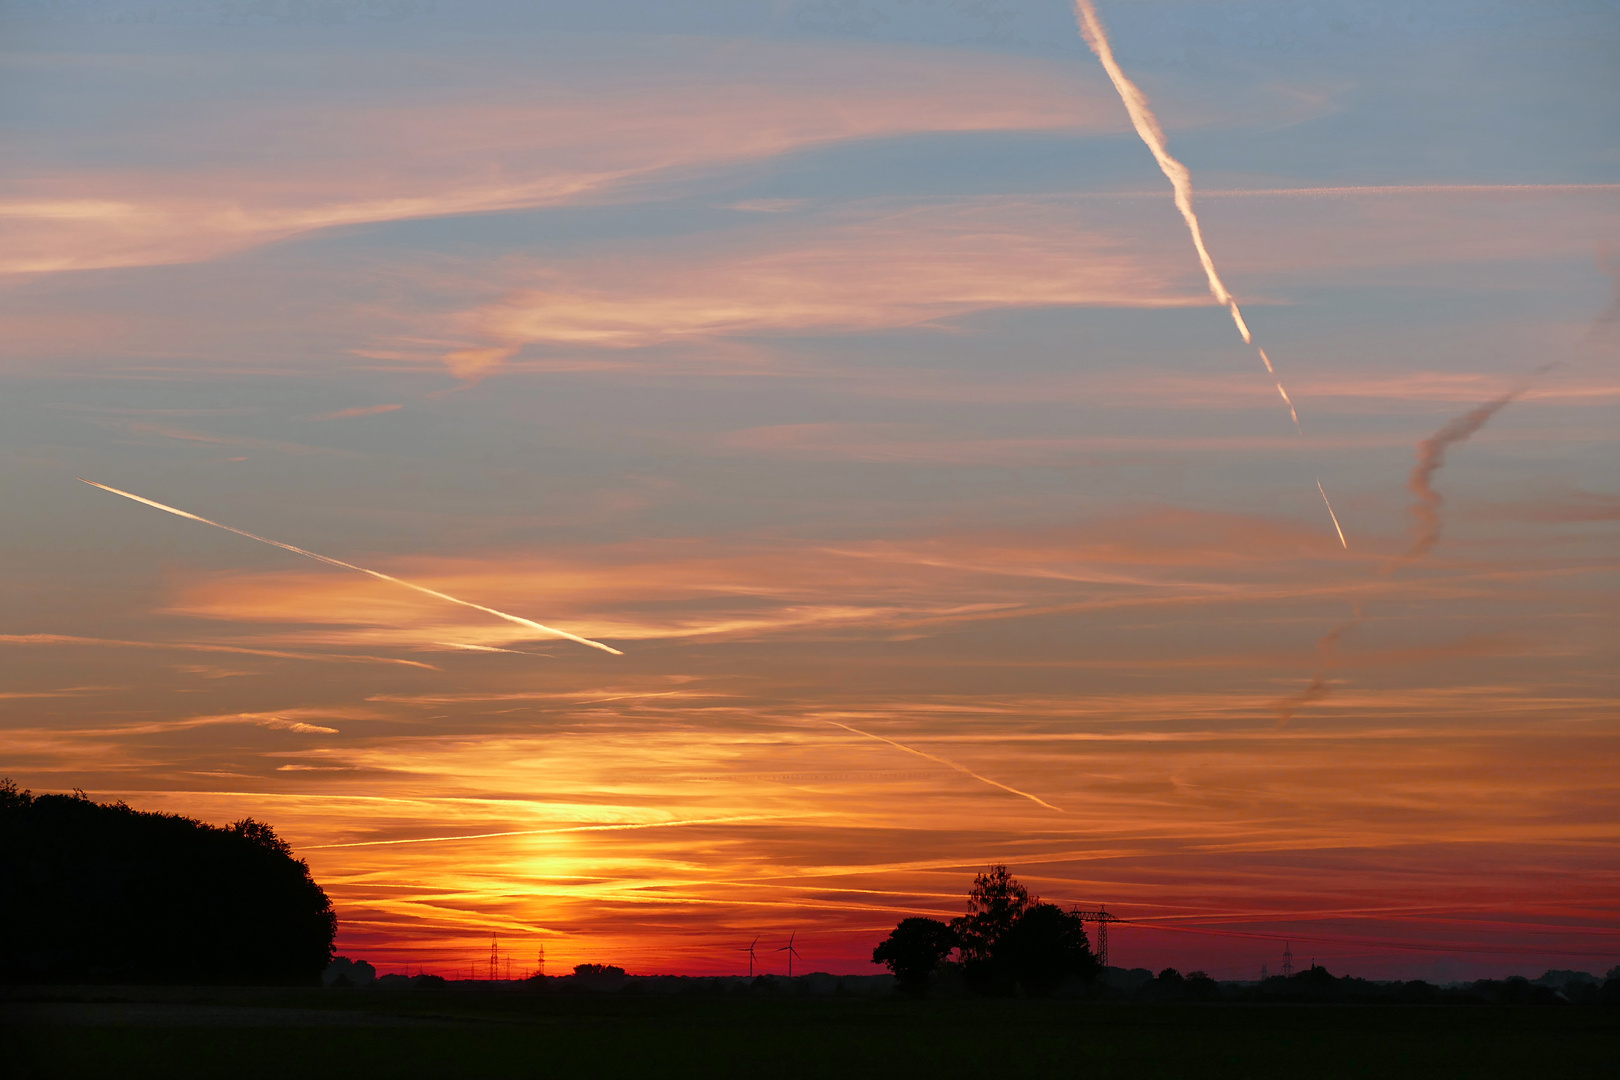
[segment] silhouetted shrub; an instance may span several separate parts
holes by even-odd
[[[901,920],[889,937],[873,949],[872,962],[885,965],[895,975],[899,988],[908,993],[919,994],[925,993],[936,968],[959,944],[958,934],[950,927],[936,919],[913,917]]]
[[[1439,993],[1438,988],[1424,981],[1416,980],[1399,984],[1392,992],[1392,996],[1401,1003],[1414,1004],[1432,1004],[1439,1000]]]
[[[1170,967],[1161,970],[1155,978],[1138,986],[1132,996],[1139,1000],[1153,1002],[1171,1002],[1184,1000],[1187,994],[1186,980],[1177,969]]]
[[[354,961],[347,957],[337,956],[321,974],[321,983],[326,986],[337,988],[369,986],[376,980],[376,972],[374,966],[364,960]]]
[[[588,963],[574,966],[569,988],[601,992],[609,992],[621,990],[626,984],[626,972],[621,966]]]
[[[1522,976],[1514,976],[1504,980],[1478,980],[1474,985],[1477,991],[1492,1004],[1519,1006],[1554,1006],[1567,1004],[1567,1000],[1559,996],[1557,992],[1546,986],[1531,982]]]
[[[32,795],[0,780],[0,980],[11,982],[117,982],[315,984],[331,961],[336,922],[328,898],[270,826],[247,818],[222,829],[177,815],[137,812],[124,804],[100,805],[82,796]]]
[[[1210,975],[1202,971],[1196,971],[1189,974],[1186,978],[1186,996],[1189,1000],[1198,1001],[1215,1001],[1220,999],[1221,995],[1219,985]]]

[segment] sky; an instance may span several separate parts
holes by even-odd
[[[339,951],[388,969],[463,974],[496,943],[518,973],[610,962],[637,973],[744,974],[753,939],[768,972],[793,933],[801,971],[874,972],[869,951],[902,916],[959,914],[974,873],[1001,862],[1045,900],[1115,912],[1110,963],[1252,979],[1283,956],[1370,978],[1456,979],[1620,964],[1620,603],[1620,94],[1615,0],[1095,1],[1119,69],[1151,103],[1169,153],[1189,169],[1203,242],[1255,339],[1247,345],[1212,291],[1169,184],[1064,0],[685,0],[525,3],[389,0],[6,0],[0,22],[0,771],[22,785],[225,822],[252,815],[288,839],[335,902]],[[434,596],[79,484],[79,477],[444,595]]]

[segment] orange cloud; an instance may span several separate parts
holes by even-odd
[[[1182,253],[1138,204],[1114,205],[1104,217],[1094,196],[1077,195],[912,204],[872,202],[747,223],[744,227],[541,262],[512,258],[419,270],[424,285],[451,296],[500,289],[500,298],[447,316],[408,316],[412,332],[398,338],[400,359],[439,357],[461,378],[476,377],[512,360],[529,344],[558,349],[623,350],[754,335],[858,331],[930,324],[986,309],[1059,306],[1191,306],[1213,302],[1196,289]],[[1301,272],[1584,255],[1593,233],[1620,228],[1602,193],[1559,188],[1530,197],[1518,192],[1479,195],[1503,204],[1483,225],[1472,203],[1432,205],[1416,195],[1318,204],[1232,201],[1225,211],[1250,242],[1231,246],[1252,291]],[[1299,396],[1314,392],[1308,377],[1295,379]]]
[[[43,633],[0,635],[0,644],[48,646],[82,645],[103,647],[215,652],[321,662],[394,664],[434,670],[433,665],[411,660],[367,655],[331,654],[270,650],[209,642],[185,642],[112,639]]]
[[[249,806],[293,839],[341,910],[343,946],[384,964],[425,963],[447,975],[487,948],[491,929],[528,964],[542,945],[552,972],[586,961],[623,963],[635,970],[730,971],[729,939],[796,930],[809,941],[812,966],[858,971],[874,940],[903,913],[951,914],[975,868],[1003,858],[1044,895],[1066,903],[1103,901],[1130,917],[1241,930],[1245,919],[1284,921],[1329,937],[1419,937],[1410,919],[1463,918],[1482,907],[1477,885],[1493,880],[1490,901],[1549,923],[1597,897],[1608,875],[1602,852],[1619,837],[1601,755],[1578,756],[1602,743],[1581,717],[1590,700],[1552,703],[1487,687],[1467,692],[1357,692],[1338,702],[1349,723],[1289,732],[1229,723],[1232,715],[1264,716],[1263,695],[1223,703],[1209,695],[928,696],[805,713],[744,703],[698,711],[690,699],[636,722],[582,703],[546,734],[414,735],[302,754],[282,775],[301,786],[281,792],[118,792],[135,800],[227,820]],[[1024,800],[893,748],[831,728],[824,720],[861,728],[1047,795],[1067,814],[1039,814]],[[1494,861],[1530,845],[1566,876],[1560,900],[1536,901],[1533,883],[1494,877]],[[1426,937],[1432,948],[1527,947],[1521,936],[1459,929]],[[1141,929],[1114,943],[1128,964],[1162,957]],[[1338,911],[1353,912],[1361,929],[1323,926]],[[1590,944],[1577,923],[1557,949]],[[1276,882],[1277,859],[1293,867],[1283,889]],[[1571,807],[1570,791],[1593,792],[1593,802]],[[1185,957],[1194,942],[1162,947]]]
[[[808,225],[796,222],[643,251],[545,264],[502,263],[503,300],[456,316],[456,326],[469,337],[499,343],[453,351],[445,359],[459,375],[497,364],[530,343],[620,349],[729,336],[863,330],[917,325],[988,308],[1082,305],[1123,306],[1184,306],[1206,302],[1177,288],[1178,273],[1146,264],[1121,240],[1071,220],[1055,220],[1050,207],[1037,203],[997,200],[915,207],[874,204],[841,210]]]
[[[1070,605],[1103,607],[1250,602],[1264,596],[1312,594],[1338,586],[1313,579],[1318,563],[1338,549],[1332,535],[1301,525],[1235,515],[1159,511],[1071,527],[848,542],[725,540],[644,542],[535,554],[511,551],[413,561],[400,572],[463,596],[492,597],[519,611],[543,606],[595,634],[631,640],[690,639],[729,640],[900,632],[1023,615]],[[318,648],[533,649],[546,644],[519,628],[499,625],[359,579],[290,569],[273,573],[218,574],[189,579],[167,605],[169,613],[262,626],[280,623],[297,629],[250,636],[247,643]]]

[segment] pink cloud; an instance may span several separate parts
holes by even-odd
[[[1042,203],[1003,199],[932,205],[864,204],[797,221],[732,233],[548,263],[505,261],[496,269],[503,299],[450,317],[451,331],[491,343],[450,352],[445,359],[457,374],[472,374],[510,357],[526,344],[621,349],[748,335],[863,330],[915,326],[989,308],[1090,305],[1143,307],[1200,305],[1205,300],[1180,288],[1180,272],[1132,253],[1127,239],[1079,220],[1062,218]]]
[[[384,414],[402,409],[404,405],[397,403],[391,403],[368,406],[360,406],[324,413],[310,417],[311,420],[318,421],[353,418]]]
[[[560,59],[550,80],[468,67],[451,72],[451,86],[415,103],[376,106],[366,86],[333,86],[314,127],[305,101],[276,106],[194,100],[139,118],[119,134],[142,164],[73,169],[57,163],[73,156],[70,132],[41,135],[14,150],[20,174],[0,204],[0,273],[27,274],[203,260],[319,228],[530,207],[602,198],[633,180],[774,155],[828,142],[918,132],[1020,130],[1112,130],[1118,123],[1088,80],[1066,65],[978,53],[875,46],[750,42],[746,49],[692,39],[671,41],[656,55],[587,62]],[[180,130],[209,152],[201,162],[163,135]],[[270,77],[287,77],[275,64],[300,62],[288,57],[266,59]]]

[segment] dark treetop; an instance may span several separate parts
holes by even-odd
[[[905,918],[873,952],[873,961],[889,966],[903,992],[926,994],[934,974],[953,950],[960,957],[956,966],[967,988],[977,993],[1000,995],[1020,993],[1030,996],[1049,996],[1069,981],[1093,981],[1101,969],[1091,952],[1081,917],[1035,898],[1000,864],[976,876],[968,897],[968,912],[948,924],[922,917]]]
[[[115,982],[315,984],[331,959],[336,922],[327,896],[270,826],[248,819],[220,828],[176,815],[138,812],[123,804],[100,805],[80,795],[32,795],[0,780],[0,982]]]

